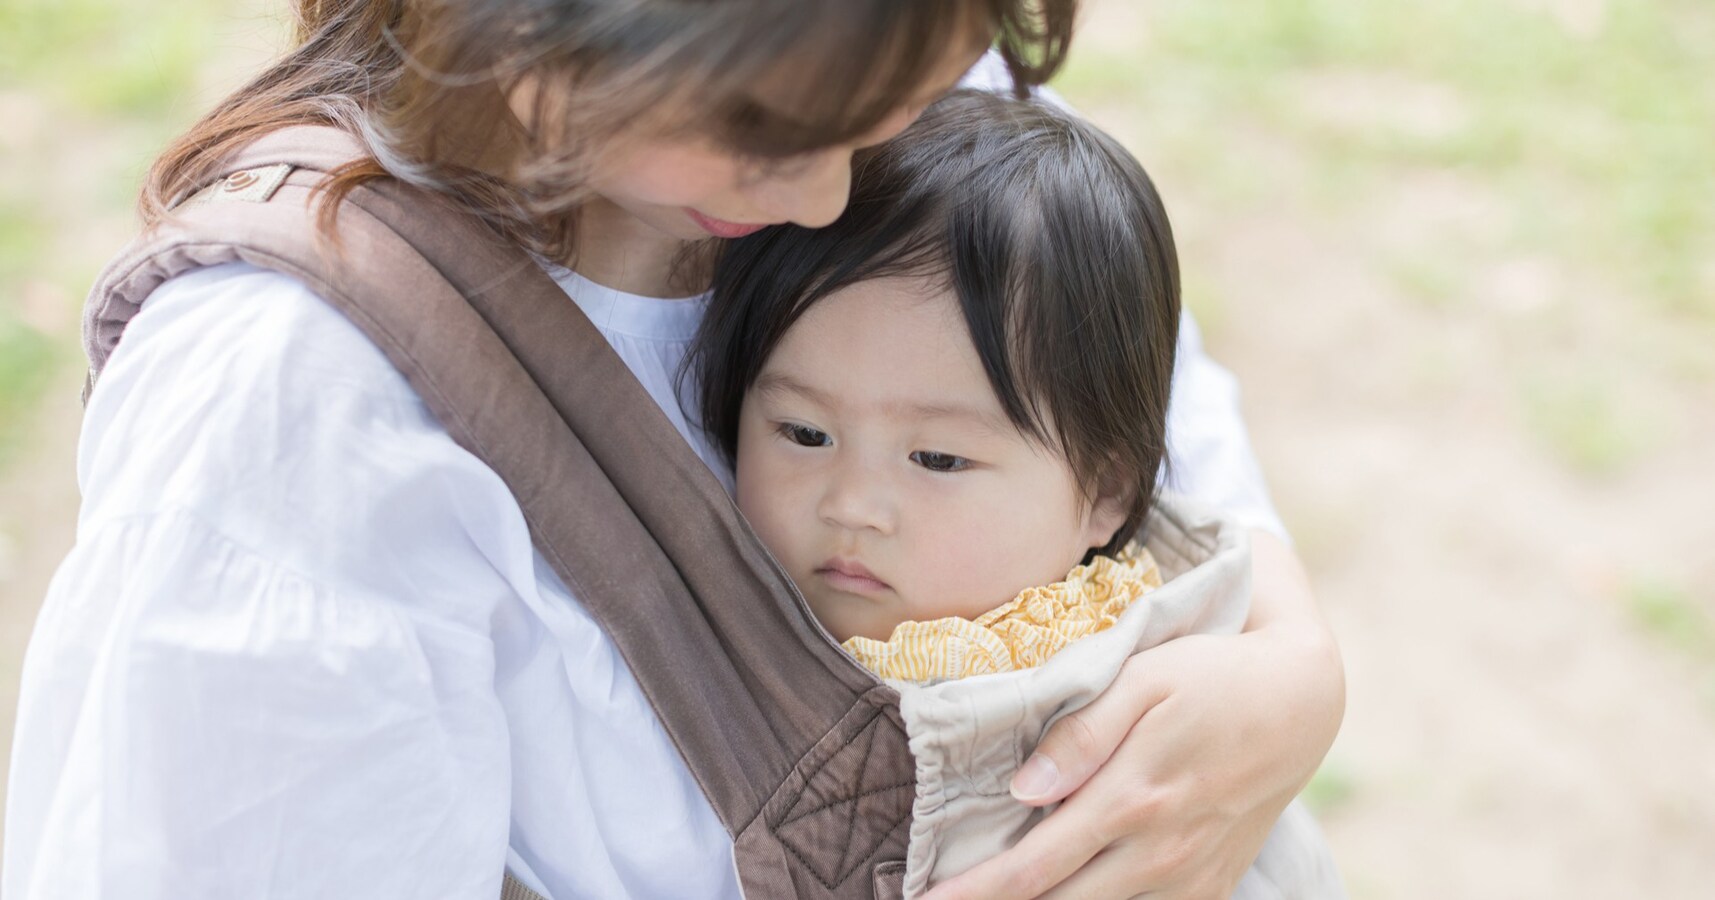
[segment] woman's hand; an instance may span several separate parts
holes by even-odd
[[[1273,535],[1253,531],[1255,594],[1252,613],[1243,635],[1190,635],[1140,653],[1127,662],[1114,686],[1093,703],[1056,723],[1012,782],[1013,794],[1030,806],[1065,801],[1015,847],[930,891],[929,900],[968,898],[1095,897],[1228,898],[1252,862],[1281,812],[1308,781],[1331,744],[1344,710],[1344,672],[1331,634],[1317,612],[1302,569],[1286,545]]]

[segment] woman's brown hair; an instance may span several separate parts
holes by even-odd
[[[161,219],[177,201],[205,184],[229,156],[264,133],[296,124],[334,125],[363,139],[373,158],[348,167],[329,181],[323,221],[330,225],[340,198],[367,179],[390,176],[445,193],[514,239],[556,259],[569,254],[591,147],[653,112],[693,110],[689,120],[661,124],[711,137],[738,153],[766,161],[852,141],[908,101],[969,27],[987,26],[1019,89],[1045,81],[1064,60],[1077,0],[296,0],[296,47],[226,99],[167,148],[148,173],[139,204],[146,225]],[[522,84],[534,85],[531,133],[523,133],[508,105],[508,93]],[[507,159],[492,159],[497,134],[511,136]],[[768,84],[767,104],[747,92]]]

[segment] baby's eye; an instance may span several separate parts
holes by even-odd
[[[811,427],[794,423],[781,423],[777,430],[784,437],[793,443],[807,447],[818,447],[831,445],[831,441],[827,434]]]
[[[970,466],[970,461],[962,457],[950,454],[932,451],[916,451],[909,456],[912,461],[931,471],[940,472],[954,472],[964,470]]]

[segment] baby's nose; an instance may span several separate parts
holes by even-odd
[[[889,500],[887,487],[871,473],[860,471],[841,472],[829,485],[822,497],[818,512],[822,522],[850,531],[873,531],[890,535],[894,527],[894,504]]]

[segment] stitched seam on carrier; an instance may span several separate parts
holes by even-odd
[[[774,837],[776,843],[794,857],[806,871],[828,890],[834,890],[867,862],[875,857],[886,843],[885,836],[869,854],[853,862],[851,867],[836,871],[837,880],[831,883],[821,876],[812,862],[780,835],[779,829],[789,823],[798,821],[846,802],[855,803],[864,798],[899,789],[913,787],[915,779],[911,781],[880,787],[846,798],[835,800],[788,820],[768,826],[768,830]],[[867,768],[867,763],[873,754],[876,736],[872,731],[870,744],[863,757],[864,766],[859,769],[860,773]],[[877,708],[876,713],[859,731],[870,730],[876,719],[885,717],[885,713]],[[805,783],[792,797],[794,804],[808,788],[813,775],[807,777]],[[816,771],[819,772],[840,752],[836,748]],[[841,743],[840,749],[852,746],[857,736],[853,734],[853,738]],[[855,823],[855,809],[850,821]],[[890,827],[897,827],[898,822],[893,822]],[[850,831],[848,830],[848,845],[850,841]]]
[[[778,828],[801,820],[825,811],[844,803],[853,802],[886,792],[915,786],[914,780],[878,788],[838,799],[807,811],[788,820],[784,820],[772,830],[777,832]]]
[[[861,859],[855,861],[851,867],[840,873],[837,881],[831,882],[821,876],[808,859],[789,843],[783,840],[777,840],[778,844],[796,859],[806,871],[827,889],[831,891],[837,889],[838,885],[842,884],[877,855],[885,844],[885,840],[878,844],[876,849]]]

